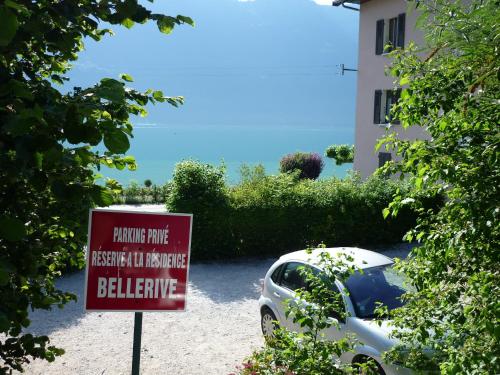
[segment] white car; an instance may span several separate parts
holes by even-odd
[[[261,325],[264,336],[272,336],[275,327],[274,321],[278,322],[280,326],[296,332],[300,331],[300,326],[292,321],[292,317],[285,318],[286,300],[295,298],[295,290],[304,287],[305,283],[298,268],[304,265],[308,265],[321,271],[319,263],[319,252],[328,251],[332,257],[347,255],[352,257],[352,265],[364,271],[354,273],[344,283],[336,279],[336,285],[343,298],[346,315],[345,319],[339,321],[340,329],[335,326],[330,327],[325,334],[328,339],[337,340],[348,334],[353,334],[361,344],[355,346],[354,352],[346,352],[339,358],[342,363],[361,363],[370,358],[376,361],[380,374],[412,374],[410,370],[383,361],[381,357],[383,353],[395,345],[396,341],[390,337],[391,328],[388,321],[384,321],[380,326],[374,320],[374,310],[377,302],[381,302],[390,309],[399,307],[402,303],[399,297],[408,289],[404,279],[393,270],[393,259],[365,249],[341,247],[343,248],[316,249],[310,254],[303,250],[294,252],[284,255],[270,267],[263,282],[261,295],[259,301],[261,316]]]

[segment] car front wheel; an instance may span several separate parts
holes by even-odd
[[[373,359],[365,356],[358,356],[353,361],[353,365],[356,374],[365,375],[386,375],[379,363]]]
[[[266,339],[267,338],[273,338],[274,336],[274,332],[277,327],[276,321],[276,317],[272,311],[268,308],[264,308],[262,311],[261,316],[261,326],[262,332]]]

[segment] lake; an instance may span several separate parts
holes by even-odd
[[[104,168],[99,172],[126,185],[132,181],[142,184],[146,178],[157,184],[163,183],[171,179],[175,164],[186,159],[193,159],[218,166],[222,161],[227,167],[227,183],[236,184],[240,178],[239,170],[242,164],[252,165],[263,164],[268,175],[278,173],[280,159],[285,155],[297,151],[316,152],[323,156],[326,148],[332,144],[353,143],[354,129],[350,126],[313,127],[281,126],[218,126],[214,125],[206,126],[185,125],[178,126],[140,124],[135,127],[134,136],[129,154],[135,156],[139,168],[135,171],[120,171]],[[352,168],[351,164],[336,166],[333,160],[324,157],[325,167],[320,178],[335,176],[342,177]]]

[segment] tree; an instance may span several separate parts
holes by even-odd
[[[400,86],[404,86],[400,100],[394,112],[404,128],[421,125],[430,135],[430,140],[404,141],[391,134],[380,142],[395,150],[402,160],[385,166],[384,172],[399,173],[413,185],[415,193],[398,197],[383,214],[396,215],[403,205],[418,205],[418,196],[424,193],[442,193],[446,199],[442,208],[435,211],[422,210],[418,225],[405,237],[410,241],[417,238],[423,245],[414,250],[409,261],[400,264],[400,268],[409,275],[419,290],[407,295],[407,305],[394,314],[394,325],[405,330],[397,330],[396,335],[404,344],[403,351],[389,353],[389,357],[396,358],[415,368],[429,365],[428,357],[443,374],[467,373],[472,374],[500,373],[500,346],[499,342],[500,292],[499,252],[500,214],[498,203],[500,180],[499,125],[500,121],[499,48],[500,29],[498,1],[488,0],[457,1],[435,0],[417,2],[421,14],[420,25],[425,25],[426,46],[422,51],[413,45],[405,50],[395,52],[391,70]]]
[[[324,163],[321,156],[319,154],[315,153],[296,152],[294,153],[285,155],[280,161],[280,173],[292,173],[298,170],[298,175],[299,179],[310,179],[314,180],[318,178],[322,171],[324,167]]]
[[[326,375],[354,373],[354,369],[365,371],[362,373],[376,374],[374,363],[370,361],[366,363],[360,363],[355,366],[348,364],[342,364],[334,359],[349,351],[353,351],[355,346],[360,344],[355,337],[348,335],[336,341],[328,340],[324,332],[330,328],[340,329],[339,321],[343,321],[347,316],[344,307],[343,297],[335,285],[336,279],[344,280],[360,269],[353,265],[353,257],[346,255],[331,256],[328,252],[319,250],[319,265],[323,270],[319,273],[309,266],[303,266],[298,269],[306,286],[296,290],[294,298],[287,301],[285,316],[300,327],[301,332],[294,332],[287,329],[277,327],[274,333],[274,337],[267,338],[264,347],[253,352],[240,369],[239,375],[275,375],[303,374],[314,375]],[[314,250],[308,249],[310,254]]]
[[[146,114],[145,106],[149,103],[166,102],[175,106],[183,102],[182,97],[167,97],[160,91],[139,92],[126,86],[133,78],[123,73],[119,79],[104,78],[94,86],[62,94],[55,85],[67,81],[65,75],[83,47],[84,37],[99,40],[112,30],[99,27],[99,22],[131,28],[135,23],[155,21],[161,32],[169,34],[176,25],[193,22],[190,18],[182,16],[172,17],[151,12],[135,0],[83,1],[41,1],[9,0],[0,2],[0,202],[0,332],[7,335],[0,340],[1,373],[13,369],[20,370],[30,357],[51,360],[64,352],[49,345],[48,337],[20,333],[30,325],[28,309],[50,309],[76,299],[75,295],[57,290],[53,282],[67,267],[83,267],[83,249],[85,243],[88,208],[94,205],[104,206],[112,203],[112,190],[96,182],[99,176],[93,171],[103,166],[120,169],[136,167],[133,157],[126,155],[133,128],[128,116]],[[99,152],[93,147],[103,143],[106,151]]]
[[[325,152],[325,156],[335,160],[336,165],[341,165],[347,163],[352,163],[354,160],[354,145],[340,144],[342,145],[332,145],[327,148]]]

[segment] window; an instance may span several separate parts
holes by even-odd
[[[402,275],[396,272],[391,265],[383,265],[366,269],[362,272],[356,272],[347,279],[345,284],[349,292],[349,295],[355,309],[356,316],[363,319],[371,319],[376,317],[375,309],[376,309],[378,302],[387,307],[389,311],[402,306],[403,302],[401,296],[406,292],[415,290]]]
[[[286,265],[283,271],[280,284],[285,287],[291,290],[296,290],[305,287],[305,281],[299,269],[299,268],[304,266],[304,264],[296,262],[291,262]]]
[[[281,265],[275,269],[271,276],[271,280],[275,283],[277,284],[279,283],[279,279],[281,275],[282,270],[284,266],[283,264]]]
[[[391,111],[392,106],[397,103],[400,97],[401,89],[395,90],[375,90],[374,113],[374,124],[386,124],[391,123]],[[399,123],[399,121],[395,120],[392,123]]]
[[[330,302],[331,303],[337,308],[332,310],[331,311],[327,312],[328,316],[332,317],[339,320],[340,322],[345,323],[345,318],[347,315],[347,313],[342,294],[336,285],[332,287],[335,294]]]
[[[383,166],[388,162],[392,160],[392,154],[388,152],[379,152],[378,154],[379,162],[378,166],[379,168]]]
[[[389,19],[382,19],[377,21],[376,26],[376,46],[375,44],[376,55],[380,55],[391,51],[395,48],[404,48],[405,20],[405,15],[404,13]]]
[[[291,262],[282,265],[274,271],[271,277],[272,279],[276,274],[277,279],[276,283],[284,287],[294,291],[298,289],[305,289],[311,292],[311,286],[302,274],[303,273],[302,268],[307,268],[311,270],[313,274],[322,278],[328,277],[318,269],[309,265],[297,262]],[[346,313],[344,302],[342,295],[337,286],[334,284],[332,285],[335,295],[331,297],[334,299],[339,311],[333,311],[329,312],[329,316],[333,317],[344,323],[345,321],[345,311]]]

